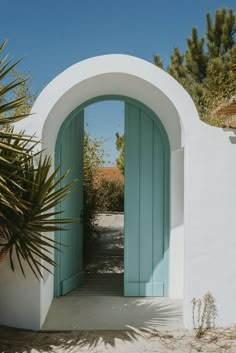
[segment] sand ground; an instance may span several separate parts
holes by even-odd
[[[11,329],[4,327],[0,327],[0,353],[75,353],[79,352],[94,353],[155,353],[167,353],[171,352],[180,353],[193,353],[198,352],[209,353],[207,352],[220,353],[227,352],[232,353],[236,353],[236,328],[220,329],[212,331],[208,331],[201,339],[196,339],[193,331],[189,331],[183,330],[167,332],[160,330],[146,332],[142,331],[74,331],[64,332],[34,332],[21,330]]]

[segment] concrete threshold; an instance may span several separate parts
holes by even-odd
[[[54,298],[50,309],[42,330],[54,331],[61,330],[65,331],[76,330],[110,330],[157,329],[174,330],[183,328],[182,309],[182,300],[176,300],[160,297],[143,297],[101,296],[66,296],[58,298]]]

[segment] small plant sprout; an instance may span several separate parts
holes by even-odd
[[[193,324],[196,335],[197,338],[201,338],[204,334],[206,330],[210,328],[215,327],[215,322],[217,315],[217,310],[215,300],[211,292],[207,291],[203,296],[203,297],[198,299],[194,298],[192,300],[192,314]]]

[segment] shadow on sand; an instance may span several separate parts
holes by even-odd
[[[172,306],[168,304],[159,305],[147,303],[140,304],[140,300],[135,300],[126,307],[123,306],[114,308],[114,315],[122,316],[126,309],[138,312],[141,304],[144,315],[142,325],[130,325],[126,325],[127,329],[123,330],[109,330],[103,331],[97,330],[87,331],[89,330],[53,331],[42,331],[38,332],[0,327],[0,352],[4,352],[11,353],[16,352],[20,353],[45,352],[51,353],[60,351],[78,352],[79,349],[83,351],[96,349],[97,345],[105,350],[108,346],[115,347],[118,342],[133,343],[142,337],[160,336],[160,337],[171,336],[171,329],[178,329],[177,322],[182,321],[182,313]]]

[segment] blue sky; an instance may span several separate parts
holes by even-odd
[[[190,35],[192,26],[196,26],[202,35],[205,27],[205,13],[209,11],[213,14],[217,8],[226,7],[235,7],[235,0],[182,0],[176,1],[142,0],[66,0],[9,0],[1,2],[1,41],[8,39],[7,51],[14,60],[26,55],[18,70],[31,72],[32,78],[32,92],[38,94],[47,83],[66,68],[79,61],[93,56],[111,53],[122,53],[136,56],[152,62],[153,54],[159,53],[166,65],[174,47],[185,48],[186,38]],[[99,114],[103,116],[105,128],[94,122],[95,110],[91,109],[91,123],[87,123],[92,128],[96,126],[96,135],[102,134],[106,139],[115,134],[113,130],[123,123],[114,124],[114,129],[107,122],[112,112],[111,108],[100,105]],[[121,114],[119,108],[115,114],[119,121]],[[114,141],[110,140],[109,150]]]

